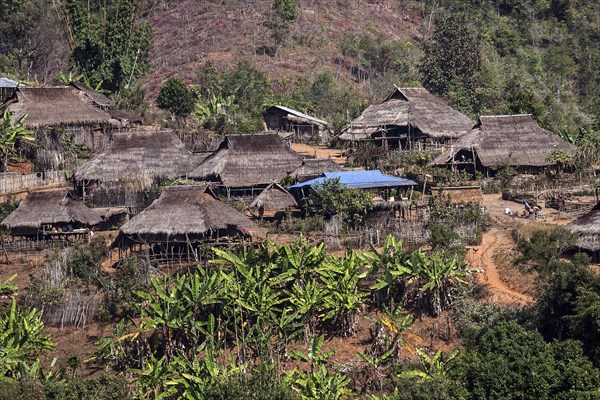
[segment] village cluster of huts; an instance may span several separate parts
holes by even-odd
[[[39,239],[89,232],[90,228],[100,226],[111,229],[122,224],[117,242],[120,247],[145,246],[188,246],[208,240],[229,240],[235,237],[251,238],[255,224],[247,217],[270,218],[283,211],[298,210],[303,195],[327,179],[338,179],[343,186],[366,190],[382,201],[409,200],[417,183],[411,180],[383,174],[379,171],[346,171],[330,159],[306,158],[293,151],[288,144],[292,141],[328,143],[332,130],[327,122],[280,105],[269,108],[264,114],[265,132],[258,134],[225,136],[214,151],[206,153],[191,153],[175,132],[137,128],[141,120],[127,111],[117,110],[106,96],[75,82],[67,86],[42,88],[14,85],[0,92],[4,106],[19,116],[27,114],[26,123],[44,142],[34,148],[39,167],[48,170],[65,168],[65,134],[75,145],[86,145],[92,158],[72,172],[73,189],[31,193],[2,224],[15,235]],[[382,103],[369,106],[362,114],[344,127],[338,139],[345,147],[357,151],[366,144],[401,150],[431,152],[434,156],[433,164],[442,167],[492,175],[501,166],[510,165],[523,172],[538,172],[552,164],[550,156],[554,151],[573,152],[572,146],[536,124],[530,115],[480,116],[477,122],[453,109],[423,88],[397,88]],[[453,202],[474,201],[481,203],[479,187],[448,192]],[[236,210],[219,199],[242,199],[246,210]]]

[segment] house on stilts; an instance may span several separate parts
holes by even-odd
[[[164,187],[160,196],[154,203],[134,217],[122,226],[116,243],[122,254],[133,252],[148,252],[150,259],[158,256],[200,259],[201,243],[209,242],[214,245],[221,243],[227,244],[252,239],[252,229],[254,225],[246,216],[216,199],[208,184],[204,183],[197,185],[175,186]]]
[[[563,152],[570,155],[576,148],[551,132],[540,127],[529,114],[515,115],[480,116],[478,123],[467,133],[441,154],[434,159],[433,164],[449,168],[456,172],[464,170],[473,174],[478,171],[488,176],[493,176],[501,167],[512,167],[519,173],[542,173],[549,167],[556,166],[556,162],[551,159],[551,155],[556,152]]]
[[[18,207],[1,222],[2,227],[8,229],[13,237],[23,237],[36,240],[51,239],[67,239],[88,237],[89,229],[99,224],[102,220],[99,214],[74,198],[68,190],[63,189],[47,191],[30,192],[25,199],[21,201]]]
[[[267,131],[292,133],[291,137],[292,141],[303,143],[315,142],[321,144],[325,144],[329,143],[331,136],[331,131],[330,124],[325,121],[311,116],[284,106],[274,105],[266,110],[263,114],[265,125]]]
[[[423,151],[437,151],[452,144],[456,140],[469,131],[475,123],[469,117],[453,109],[439,98],[433,95],[423,88],[397,88],[382,103],[371,105],[359,116],[344,127],[338,139],[343,142],[349,147],[357,147],[370,143],[390,149],[397,149]]]
[[[197,180],[215,182],[217,191],[224,191],[228,196],[250,196],[254,197],[273,182],[279,182],[302,165],[303,157],[293,151],[275,134],[253,134],[251,135],[230,135],[225,137],[216,151],[205,159],[200,165],[189,173],[188,177]]]

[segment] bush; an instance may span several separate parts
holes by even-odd
[[[157,100],[157,106],[161,109],[165,110],[177,117],[184,118],[190,115],[194,109],[194,98],[191,91],[187,87],[179,78],[170,78],[161,86]]]

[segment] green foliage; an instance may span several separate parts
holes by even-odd
[[[236,64],[234,68],[227,70],[219,71],[209,62],[196,72],[198,85],[195,89],[198,100],[194,114],[198,121],[205,127],[223,134],[253,133],[262,130],[263,124],[262,112],[272,104],[272,89],[268,78],[261,72],[256,69],[247,61],[242,60]]]
[[[14,298],[8,310],[0,314],[0,376],[5,376],[20,377],[22,369],[30,363],[34,362],[38,356],[47,351],[53,350],[55,346],[53,342],[43,333],[44,325],[41,321],[41,316],[42,312],[34,309],[30,310],[24,310],[18,307]]]
[[[64,6],[68,16],[68,28],[74,42],[71,55],[72,62],[91,84],[91,88],[101,84],[106,89],[113,93],[129,86],[131,77],[135,81],[143,75],[148,69],[147,62],[151,38],[150,24],[138,22],[138,14],[141,4],[141,0],[109,0],[102,3],[89,3],[83,0],[64,0]]]
[[[157,98],[157,106],[175,116],[180,118],[184,118],[190,115],[194,109],[194,99],[190,90],[180,79],[175,77],[167,80],[160,88],[159,94]]]
[[[3,17],[0,20],[0,56],[4,55],[11,59],[15,60],[15,67],[20,68],[30,60],[35,58],[34,54],[36,49],[32,39],[36,25],[43,13],[43,2],[39,1],[23,0],[2,0],[0,3],[0,13]]]
[[[576,399],[595,398],[600,380],[600,373],[583,354],[579,343],[574,341],[546,343],[537,332],[527,331],[514,322],[501,322],[483,330],[476,340],[468,344],[468,351],[459,358],[451,373],[452,377],[463,382],[470,393],[468,399],[493,398],[518,399]]]
[[[321,215],[326,218],[330,218],[336,215],[341,216],[345,222],[354,225],[358,224],[364,221],[367,213],[373,206],[372,196],[367,192],[360,189],[354,189],[343,187],[338,179],[325,179],[322,184],[314,188],[306,198],[306,212],[310,215]]]
[[[0,172],[4,172],[8,163],[12,158],[17,157],[17,147],[21,141],[31,142],[35,141],[32,131],[26,128],[24,124],[27,115],[24,115],[17,119],[15,119],[13,113],[6,109],[0,122],[0,152],[1,156],[0,165]]]
[[[275,56],[276,55],[285,42],[289,34],[291,24],[296,20],[297,12],[296,4],[294,0],[275,0],[272,7],[272,11],[271,20],[266,25],[271,29],[273,38],[276,44]]]
[[[433,92],[444,96],[449,94],[463,91],[467,97],[467,103],[470,108],[464,111],[477,111],[475,96],[476,89],[479,85],[479,77],[481,69],[481,57],[478,45],[478,39],[464,22],[454,17],[449,17],[437,23],[436,28],[431,39],[423,44],[424,55],[419,68],[422,75],[424,86]]]

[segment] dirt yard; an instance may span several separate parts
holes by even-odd
[[[344,166],[346,159],[342,149],[332,149],[322,146],[317,147],[304,144],[294,143],[292,145],[292,150],[300,154],[308,157],[321,158],[331,158],[335,162],[341,166]]]

